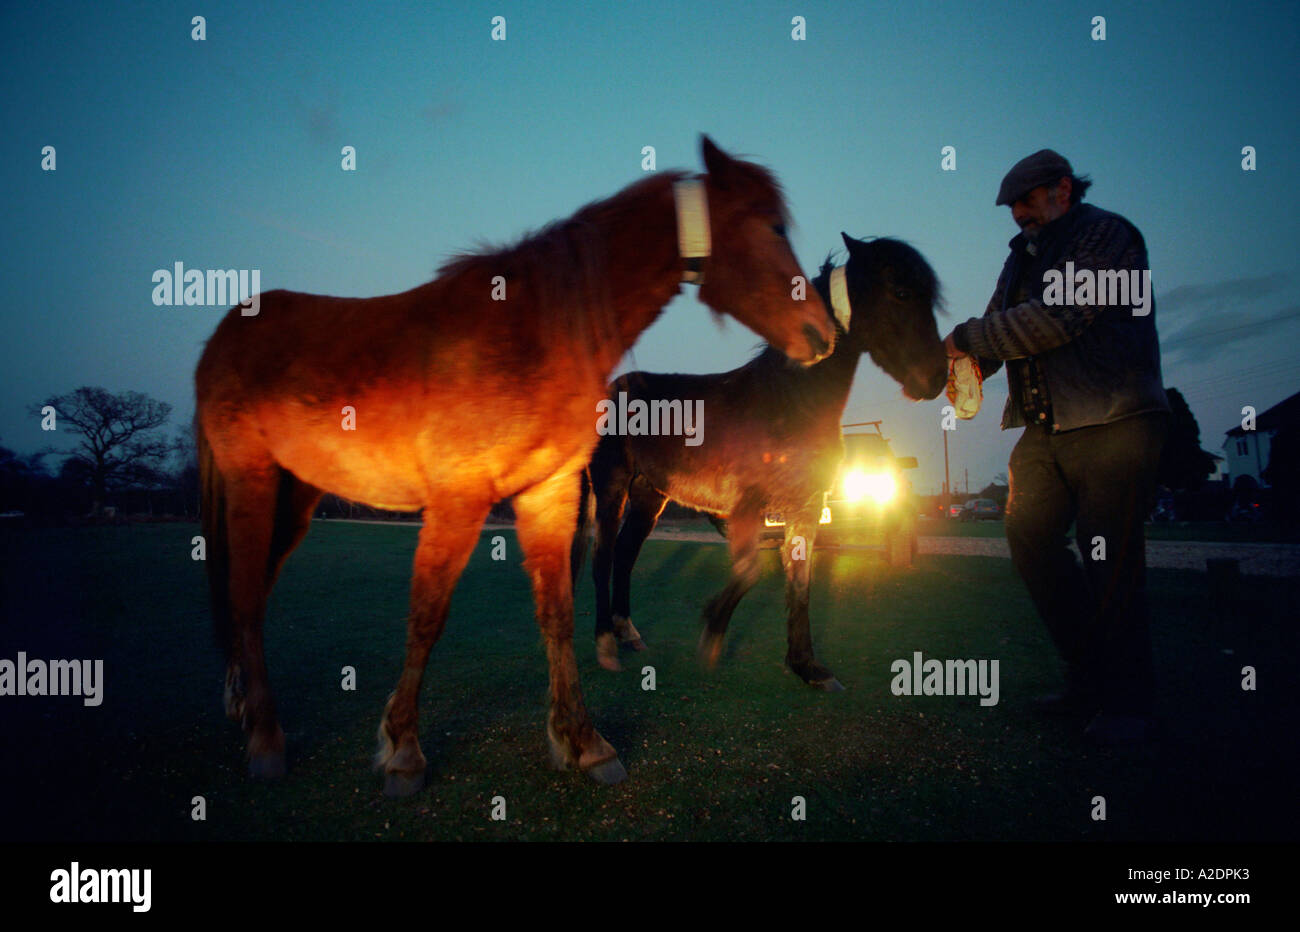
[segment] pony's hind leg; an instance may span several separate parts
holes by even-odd
[[[384,793],[388,796],[409,796],[423,787],[427,763],[419,745],[418,730],[418,697],[429,654],[444,629],[453,589],[475,546],[487,509],[457,509],[431,505],[426,507],[415,554],[404,666],[396,688],[386,705],[379,729],[380,748],[374,764],[385,773]]]
[[[734,610],[742,598],[757,582],[761,574],[758,559],[758,547],[763,503],[760,496],[747,495],[728,517],[728,541],[732,565],[730,578],[726,586],[708,602],[703,612],[704,625],[697,651],[707,667],[715,667],[721,655],[726,630]]]
[[[309,528],[312,514],[322,494],[320,490],[298,479],[286,470],[281,469],[266,570],[265,592],[269,595],[288,556],[302,540]],[[235,648],[227,667],[225,693],[225,705],[228,718],[241,722],[244,717],[246,687],[242,667],[237,658],[243,651]]]
[[[617,672],[620,668],[610,601],[610,581],[615,543],[628,494],[629,470],[613,445],[622,438],[612,437],[602,438],[591,461],[589,472],[596,503],[592,575],[595,588],[595,634],[598,662],[606,669]]]
[[[620,645],[639,651],[645,649],[645,644],[631,620],[630,593],[632,571],[644,542],[653,530],[669,499],[653,487],[644,476],[639,475],[630,483],[625,520],[616,540],[614,551],[612,613],[612,625]]]
[[[568,564],[568,552],[576,521],[580,482],[576,474],[556,475],[515,497],[516,528],[525,556],[525,567],[532,584],[538,620],[545,642],[549,666],[550,700],[547,732],[553,764],[562,769],[575,764],[598,783],[615,783],[627,775],[613,748],[596,731],[589,720],[582,696],[572,642],[574,626],[572,590]]]
[[[787,666],[810,686],[830,692],[840,691],[844,688],[830,670],[815,659],[811,637],[809,610],[812,556],[819,515],[817,509],[800,514],[787,524],[781,557],[786,579],[786,598],[788,635]]]
[[[232,642],[227,677],[226,698],[228,712],[237,712],[246,733],[250,775],[270,779],[283,775],[285,768],[285,737],[278,722],[265,661],[263,643],[264,616],[269,587],[267,568],[275,524],[280,469],[268,460],[260,464],[227,471],[225,495]]]
[[[299,545],[309,529],[313,513],[323,494],[321,490],[299,479],[287,470],[281,470],[274,527],[267,566],[267,592],[272,589],[289,554]]]

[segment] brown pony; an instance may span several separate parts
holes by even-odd
[[[264,295],[256,317],[232,308],[207,344],[196,373],[196,412],[208,567],[218,642],[227,654],[226,710],[246,731],[251,774],[267,778],[283,774],[285,739],[277,718],[263,653],[263,618],[268,595],[288,554],[302,540],[323,491],[386,509],[424,510],[414,563],[405,663],[379,728],[386,794],[404,796],[421,788],[426,766],[417,733],[417,700],[428,655],[443,630],[451,595],[493,502],[513,495],[518,533],[546,647],[550,677],[549,743],[553,762],[562,769],[574,763],[599,782],[615,782],[627,775],[612,747],[596,732],[584,707],[572,645],[573,615],[569,560],[579,504],[579,478],[593,450],[594,425],[610,371],[678,291],[683,280],[701,280],[700,299],[716,312],[731,314],[797,361],[811,364],[833,348],[834,327],[820,299],[796,300],[791,281],[802,272],[784,235],[785,205],[774,176],[758,165],[734,159],[702,137],[703,183],[713,252],[685,263],[680,253],[675,188],[685,173],[657,173],[501,251],[457,257],[433,281],[400,294],[353,300],[276,290]]]
[[[758,550],[765,510],[787,515],[782,560],[787,579],[788,667],[810,685],[833,692],[843,688],[831,671],[814,657],[809,615],[811,561],[824,493],[831,486],[844,453],[840,425],[860,357],[865,353],[898,382],[913,400],[936,398],[947,382],[947,361],[934,316],[941,299],[938,278],[922,255],[908,244],[885,237],[863,242],[842,234],[848,252],[843,303],[836,313],[850,312],[846,330],[841,328],[833,354],[813,367],[795,367],[770,346],[738,370],[708,375],[627,373],[611,384],[610,394],[644,402],[697,403],[708,417],[708,427],[694,447],[668,434],[602,435],[589,467],[596,522],[594,562],[597,656],[602,667],[617,671],[619,644],[639,650],[645,646],[631,619],[631,573],[641,548],[669,499],[725,520],[732,563],[731,580],[705,607],[700,652],[709,665],[716,664],[734,608],[760,577]],[[811,283],[825,303],[833,305],[830,260]],[[574,546],[574,580],[586,549],[584,508]]]

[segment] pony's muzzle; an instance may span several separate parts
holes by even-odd
[[[832,330],[829,340],[823,337],[816,327],[809,323],[803,325],[802,333],[808,345],[811,354],[809,359],[801,361],[808,365],[814,364],[829,355],[833,348],[834,334]]]
[[[909,371],[904,386],[904,392],[910,398],[917,401],[926,400],[931,400],[939,396],[946,386],[947,374],[945,365],[943,370],[914,367]]]

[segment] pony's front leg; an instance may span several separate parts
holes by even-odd
[[[379,729],[380,748],[374,763],[385,772],[384,794],[390,796],[409,796],[422,788],[425,778],[426,760],[419,746],[417,702],[423,675],[430,651],[441,635],[445,625],[452,591],[476,544],[487,509],[434,512],[435,506],[427,506],[425,511],[414,562],[405,662],[396,690],[389,698]]]
[[[733,613],[740,600],[757,582],[762,574],[758,560],[758,549],[763,503],[759,496],[746,496],[727,518],[728,538],[732,566],[730,580],[723,590],[710,600],[703,612],[704,626],[697,649],[700,657],[709,668],[714,668],[721,655],[726,631]]]
[[[515,497],[516,529],[525,557],[525,568],[532,583],[538,620],[546,645],[550,679],[550,705],[547,730],[552,762],[562,770],[575,764],[598,783],[617,783],[627,775],[612,746],[598,734],[589,720],[582,696],[572,642],[574,627],[572,590],[569,562],[570,543],[575,530],[579,500],[579,479],[576,473],[554,476]]]
[[[630,592],[632,571],[644,543],[653,530],[668,501],[667,497],[653,488],[644,476],[638,476],[631,482],[628,492],[625,519],[616,539],[613,558],[612,631],[603,638],[598,634],[597,643],[598,661],[607,669],[616,670],[620,669],[617,657],[619,645],[635,651],[645,651],[646,645],[631,619]]]
[[[786,600],[788,635],[787,666],[810,686],[831,692],[845,689],[830,670],[815,659],[811,637],[809,607],[812,557],[819,516],[816,512],[808,512],[787,523],[781,554],[782,563],[786,578]]]

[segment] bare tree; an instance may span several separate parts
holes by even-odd
[[[1194,414],[1177,388],[1165,387],[1172,413],[1168,436],[1158,465],[1157,482],[1172,491],[1196,491],[1203,485],[1207,477],[1215,470],[1214,458],[1200,447],[1200,430]]]
[[[160,433],[152,433],[165,424],[172,410],[172,406],[138,392],[112,393],[103,388],[84,386],[66,394],[50,397],[32,408],[33,415],[40,416],[42,407],[52,406],[56,413],[56,429],[79,435],[81,440],[73,450],[55,451],[66,455],[93,488],[93,514],[101,514],[107,492],[120,487],[157,482],[161,475],[161,466],[174,450],[173,442]]]

